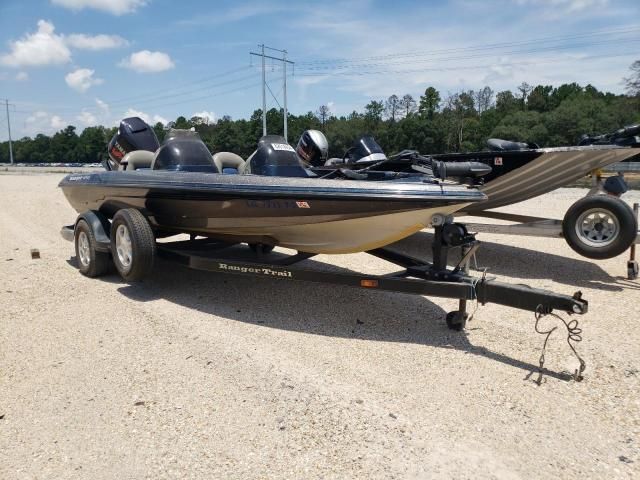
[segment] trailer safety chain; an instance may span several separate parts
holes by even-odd
[[[576,382],[583,381],[583,373],[586,367],[586,363],[577,352],[574,343],[582,342],[582,330],[579,326],[578,320],[574,319],[568,322],[564,320],[561,316],[552,312],[545,312],[541,304],[536,308],[535,315],[536,320],[535,325],[535,331],[540,334],[546,335],[543,345],[539,361],[538,379],[534,382],[540,386],[542,381],[547,343],[551,335],[559,327],[555,326],[546,332],[539,329],[539,323],[541,319],[547,316],[551,316],[561,321],[567,330],[567,342],[575,357],[579,360],[580,366],[574,373],[572,377]]]
[[[469,316],[468,321],[472,320],[479,307],[479,303],[477,291],[477,285],[486,282],[486,276],[488,268],[484,268],[482,274],[482,278],[473,278],[471,285],[474,293],[475,303],[473,312]],[[474,256],[475,259],[475,253]]]

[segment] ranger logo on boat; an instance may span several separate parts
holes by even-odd
[[[270,268],[262,267],[251,267],[232,265],[224,263],[219,263],[217,267],[221,270],[233,272],[255,274],[261,274],[266,276],[270,276],[291,278],[293,277],[292,272],[284,270],[274,270]]]

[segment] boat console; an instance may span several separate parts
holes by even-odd
[[[276,135],[266,135],[259,140],[257,150],[248,158],[244,167],[244,173],[265,176],[298,177],[311,177],[316,176],[303,167],[300,158],[293,147],[291,147],[283,137]]]

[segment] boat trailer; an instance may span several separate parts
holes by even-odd
[[[301,261],[311,258],[316,254],[304,252],[283,256],[266,253],[271,248],[260,245],[253,245],[255,253],[251,259],[239,259],[230,247],[237,244],[206,238],[191,237],[188,241],[155,242],[155,253],[161,258],[172,261],[193,269],[230,274],[331,284],[352,287],[455,299],[459,299],[459,309],[446,314],[446,324],[451,329],[459,331],[464,329],[469,316],[467,305],[469,301],[476,301],[480,304],[494,303],[514,308],[545,314],[557,311],[573,314],[585,314],[588,309],[588,303],[579,291],[570,296],[527,286],[500,282],[484,274],[480,277],[470,276],[468,272],[471,259],[481,244],[461,223],[445,223],[435,227],[435,234],[432,246],[433,262],[429,262],[385,248],[371,250],[366,253],[401,267],[400,271],[384,275],[371,275],[357,272],[349,273],[324,272],[298,266]],[[109,236],[104,219],[98,212],[86,212],[78,218],[93,220],[88,222],[92,229],[97,251],[111,252]],[[461,252],[460,261],[451,268],[446,265],[452,248],[458,248]],[[75,240],[74,225],[62,227],[61,235],[70,242]]]
[[[549,336],[557,327],[544,331],[539,330],[539,321],[546,315],[556,316],[566,327],[568,345],[581,364],[572,377],[581,381],[585,365],[572,344],[581,341],[581,332],[576,319],[567,322],[553,312],[557,311],[569,314],[585,314],[588,310],[588,303],[579,291],[570,296],[528,286],[504,283],[486,275],[486,270],[481,277],[469,276],[469,264],[480,244],[466,226],[443,217],[443,221],[434,227],[435,235],[432,245],[433,261],[429,262],[400,253],[388,248],[380,248],[364,252],[402,268],[398,272],[382,275],[373,275],[355,272],[344,273],[326,272],[298,266],[300,262],[313,257],[314,253],[302,252],[287,255],[271,253],[273,246],[259,244],[249,245],[253,253],[248,257],[229,247],[239,244],[215,239],[192,236],[186,241],[157,241],[152,234],[145,239],[136,237],[133,230],[131,241],[139,247],[137,254],[144,258],[144,268],[138,269],[136,279],[150,276],[155,256],[195,269],[221,273],[276,279],[293,280],[454,299],[459,300],[458,309],[447,313],[445,318],[448,329],[463,331],[469,318],[468,301],[474,301],[481,304],[493,303],[534,312],[536,319],[535,328],[537,332],[546,336],[540,359],[538,383],[542,380],[545,351]],[[75,224],[63,227],[61,231],[63,238],[74,242],[77,260],[81,273],[91,278],[109,272],[108,264],[113,262],[123,278],[130,281],[118,268],[116,244],[110,237],[110,221],[99,212],[88,211],[79,215]],[[452,268],[447,265],[452,248],[461,251],[460,260]],[[138,211],[127,208],[142,218]]]

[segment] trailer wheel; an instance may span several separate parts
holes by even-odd
[[[155,255],[155,238],[152,230],[147,220],[137,209],[122,209],[115,214],[111,227],[111,247],[113,260],[117,270],[124,280],[132,282],[140,280],[149,274],[153,266]]]
[[[101,252],[96,250],[96,240],[94,232],[85,220],[79,220],[74,230],[74,240],[76,256],[79,270],[82,274],[88,277],[96,277],[106,274],[109,268],[109,252]]]
[[[267,254],[274,250],[274,246],[272,245],[265,244],[259,243],[250,243],[249,246],[252,251],[257,254]]]
[[[460,331],[464,330],[468,316],[466,312],[462,313],[459,311],[452,311],[447,313],[446,318],[446,323],[448,328],[455,331]]]
[[[625,202],[613,197],[602,195],[594,195],[583,198],[572,205],[566,213],[562,225],[564,238],[572,249],[581,255],[593,259],[607,259],[619,255],[629,248],[635,240],[637,232],[637,221],[632,210]]]
[[[639,270],[639,265],[637,261],[633,260],[629,260],[627,263],[627,278],[630,280],[635,280],[638,278]]]

